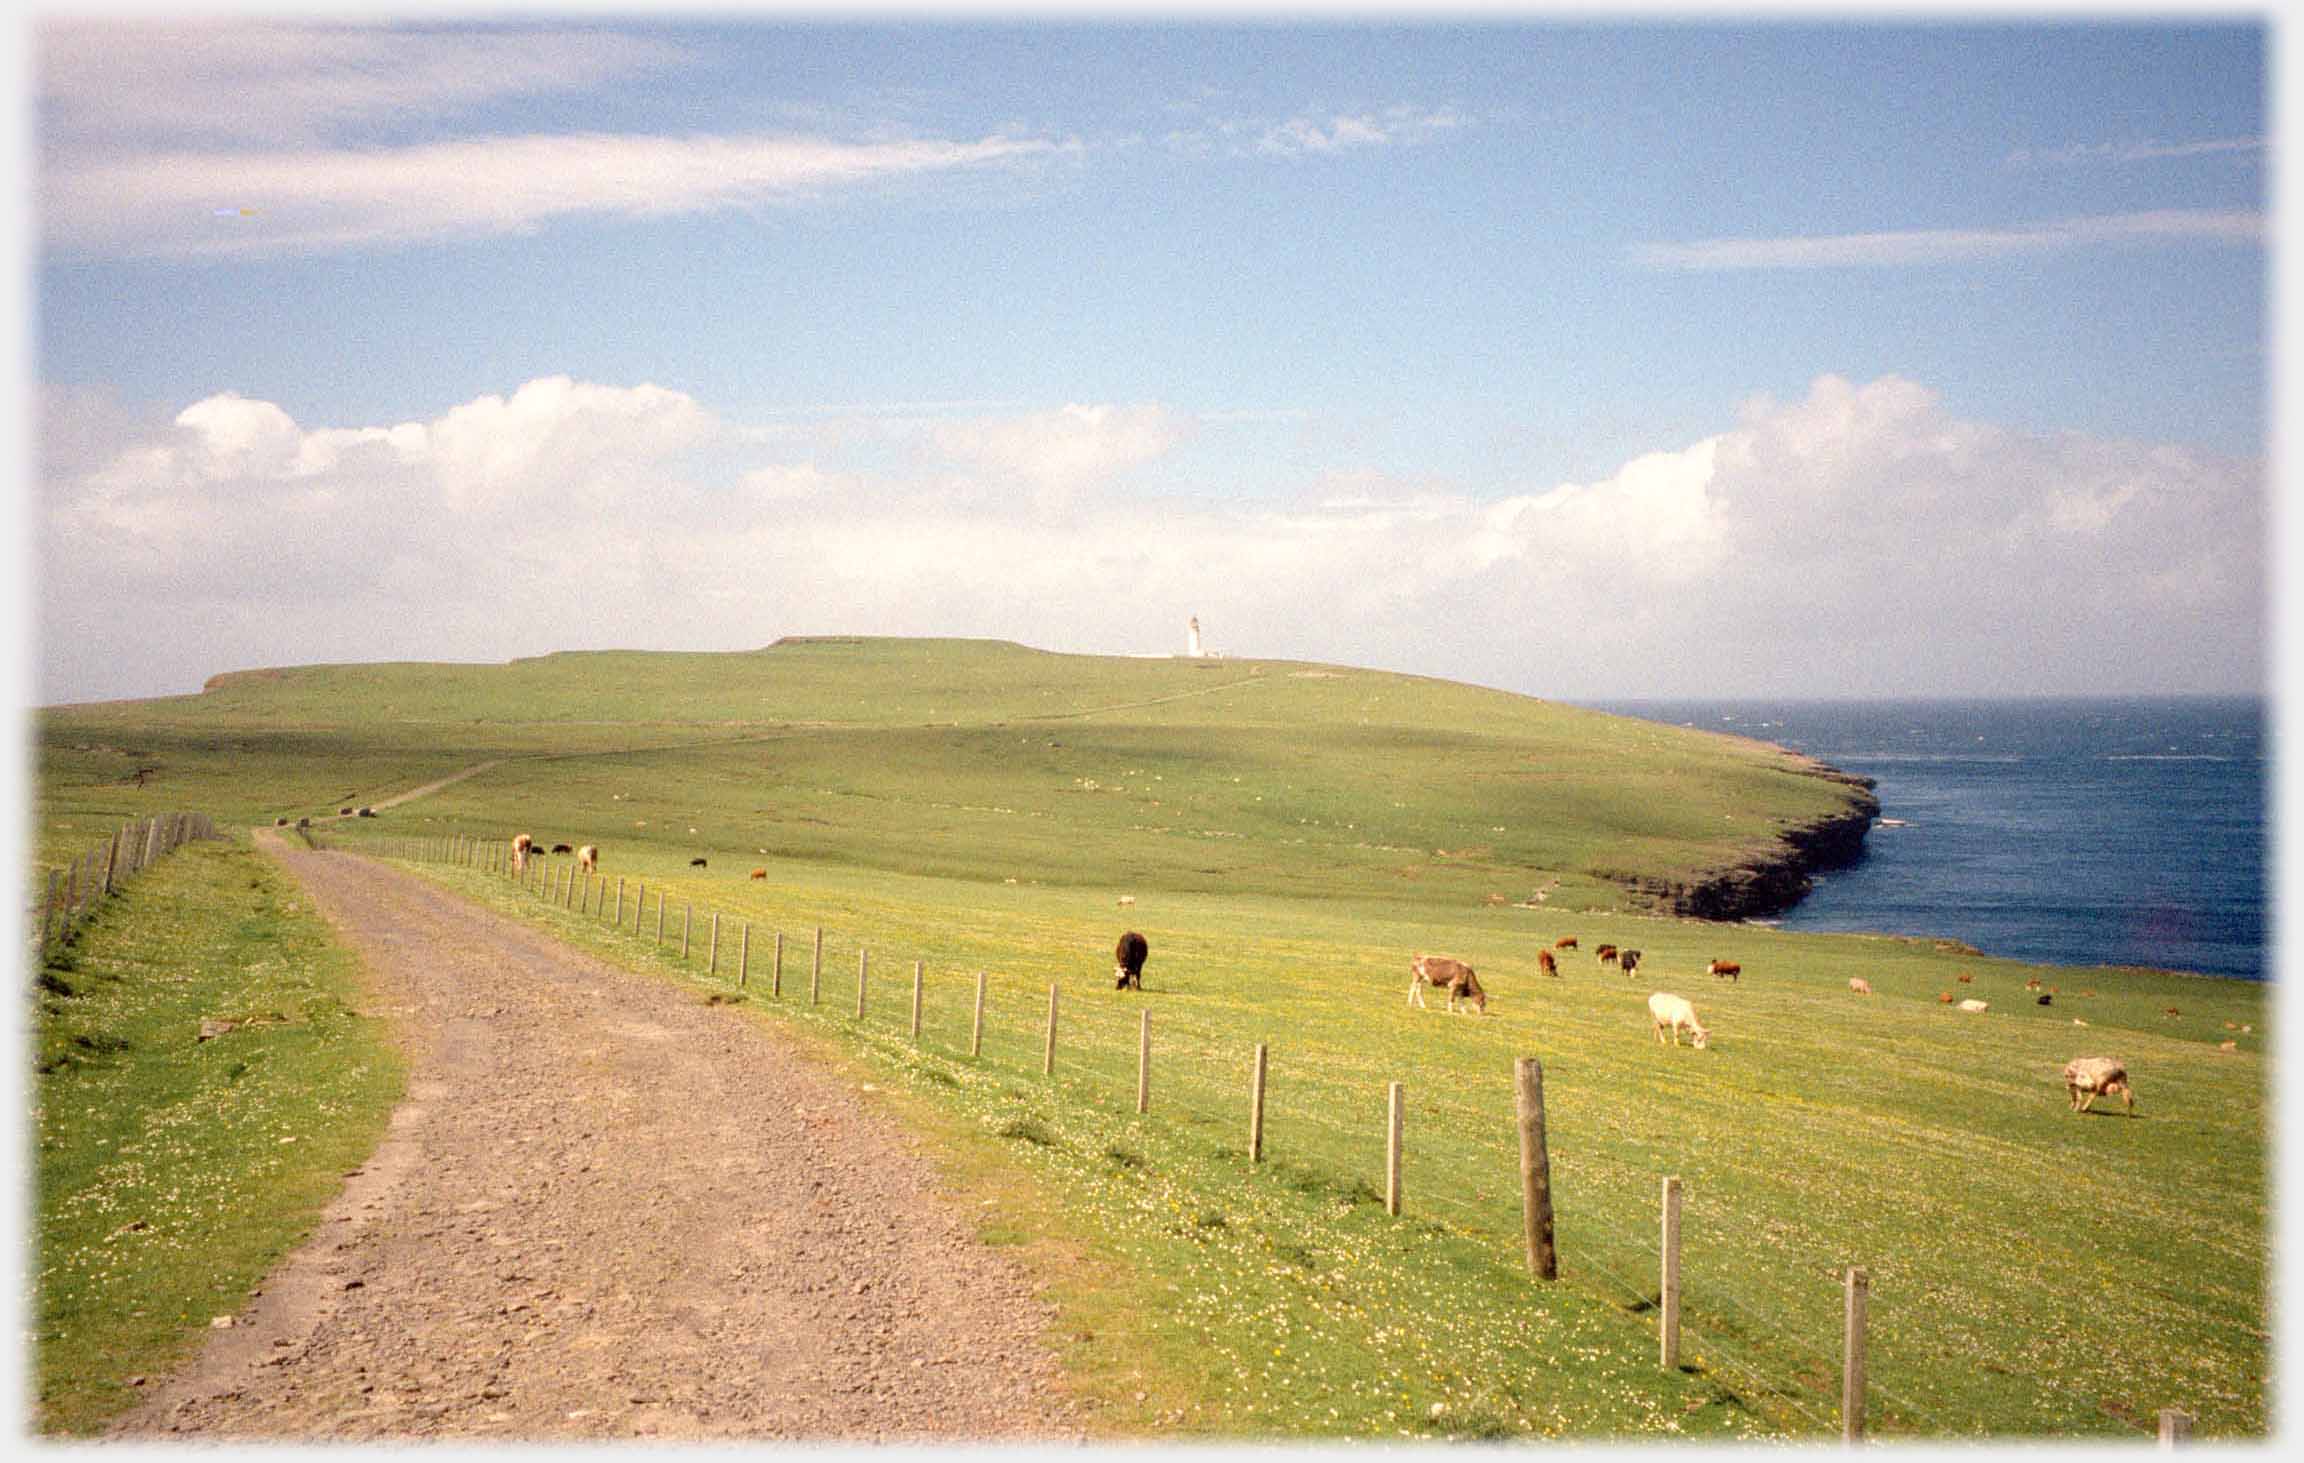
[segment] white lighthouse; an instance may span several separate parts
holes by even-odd
[[[1191,658],[1199,658],[1203,655],[1200,626],[1197,616],[1192,616],[1188,623],[1187,646],[1187,655]]]

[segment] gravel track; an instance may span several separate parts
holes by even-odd
[[[350,854],[301,850],[260,829],[260,844],[285,864],[363,961],[410,1054],[410,1089],[376,1155],[353,1175],[314,1233],[189,1367],[113,1428],[113,1437],[296,1440],[1079,1440],[1081,1428],[1042,1338],[1052,1314],[1021,1267],[977,1242],[909,1137],[755,1021],[664,981],[625,973],[407,875]]]

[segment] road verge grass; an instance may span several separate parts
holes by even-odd
[[[137,1401],[136,1377],[158,1378],[195,1353],[213,1318],[236,1312],[272,1265],[309,1235],[322,1209],[376,1146],[403,1085],[404,1063],[368,1006],[355,960],[278,866],[240,842],[206,842],[179,849],[123,889],[36,973],[31,1102],[37,1254],[33,1302],[36,1429],[44,1435],[89,1435]],[[203,1020],[235,1021],[234,1029],[199,1040]]]

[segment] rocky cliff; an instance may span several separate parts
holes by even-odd
[[[1821,819],[1781,829],[1775,847],[1730,867],[1708,872],[1691,883],[1635,878],[1625,882],[1658,913],[1715,920],[1732,920],[1767,916],[1792,907],[1814,887],[1814,873],[1851,864],[1863,857],[1865,837],[1880,808],[1872,780],[1802,758],[1802,772],[1842,784],[1849,790],[1846,809]]]

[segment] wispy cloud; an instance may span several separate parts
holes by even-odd
[[[1401,104],[1356,111],[1308,110],[1283,118],[1244,116],[1214,117],[1163,132],[1156,140],[1169,151],[1199,157],[1214,155],[1294,158],[1342,153],[1361,149],[1421,145],[1447,133],[1475,125],[1475,118],[1456,108]]]
[[[685,64],[686,52],[660,41],[602,30],[408,30],[345,25],[260,22],[137,22],[58,20],[35,31],[43,131],[72,147],[107,141],[199,146],[224,141],[284,144],[321,142],[363,125],[452,114],[502,99],[577,89]]]
[[[1648,268],[1686,271],[1910,266],[1968,262],[2019,254],[2050,252],[2120,243],[2187,240],[2260,244],[2266,232],[2262,215],[2252,210],[2162,210],[2066,219],[2013,229],[1944,229],[1765,238],[1733,238],[1638,244],[1631,251],[1632,262]]]
[[[812,137],[724,136],[663,137],[580,134],[473,139],[389,149],[305,149],[226,152],[136,152],[59,169],[42,181],[43,222],[50,245],[63,249],[141,257],[259,255],[523,232],[570,215],[665,216],[794,199],[877,180],[1019,162],[1064,151],[1073,144],[1026,138],[852,142]]]
[[[2123,163],[2262,152],[2268,148],[2268,140],[2260,136],[2170,143],[2150,140],[2137,142],[2077,144],[2051,149],[2018,148],[2010,152],[2005,160],[2009,166],[2043,166],[2094,163]]]

